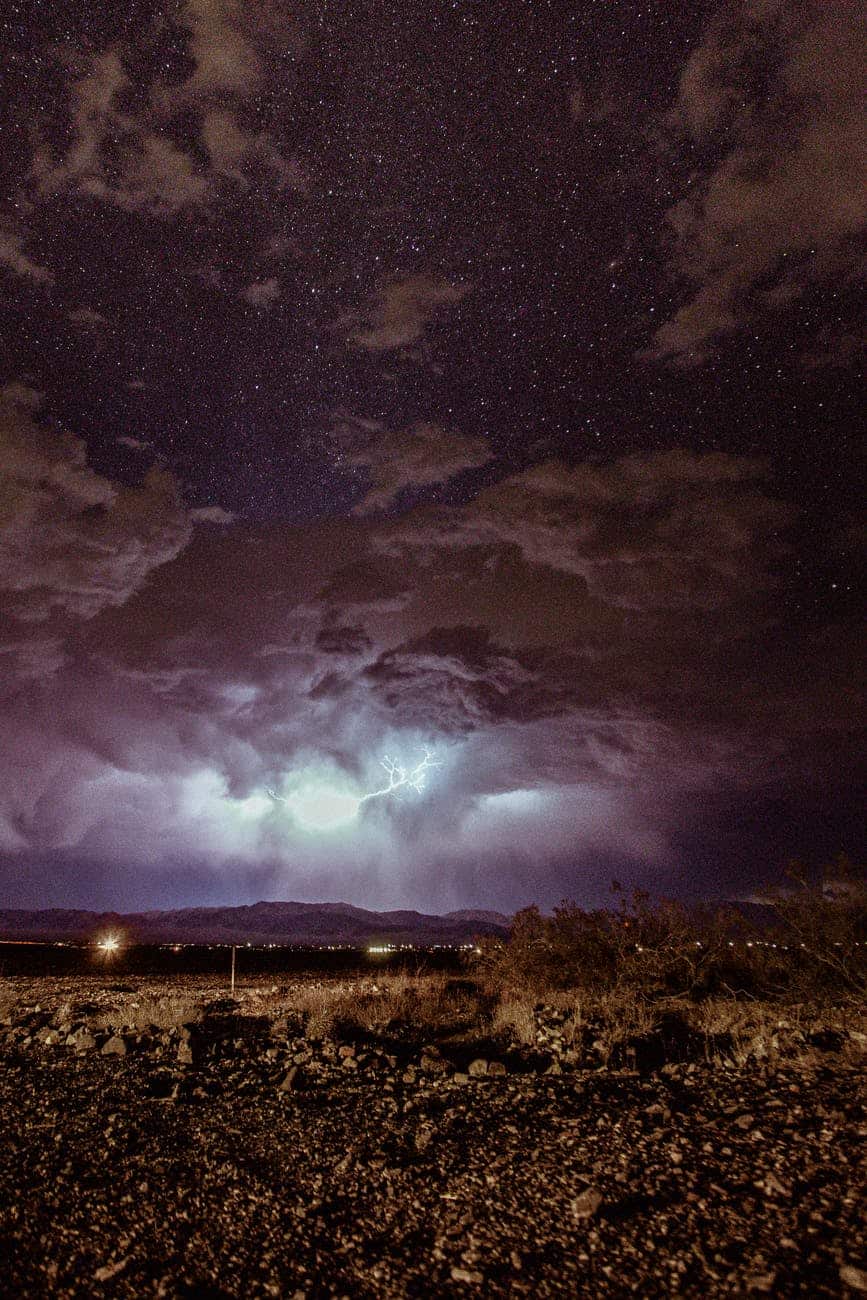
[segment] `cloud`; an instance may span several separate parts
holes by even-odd
[[[88,307],[84,307],[68,311],[67,316],[70,321],[86,330],[94,330],[99,329],[109,324],[108,318],[101,313]]]
[[[21,622],[46,621],[55,609],[80,618],[91,618],[107,606],[123,604],[157,567],[176,557],[190,537],[190,525],[173,478],[162,470],[152,468],[139,488],[116,485],[87,467],[85,443],[74,436],[37,425],[20,403],[0,404],[0,444],[5,470],[0,496],[0,597],[5,615]]]
[[[36,410],[43,404],[44,398],[43,392],[19,381],[11,381],[0,388],[0,401],[4,402],[10,406],[32,411]]]
[[[124,491],[86,468],[77,441],[18,424],[12,446],[23,462],[14,513],[16,585],[3,574],[3,601],[15,616],[0,625],[0,656],[42,666],[49,679],[0,704],[0,878],[20,879],[23,860],[79,864],[67,878],[119,900],[151,883],[145,905],[221,890],[236,900],[252,890],[279,897],[358,897],[379,905],[556,901],[572,879],[584,894],[629,864],[645,878],[677,862],[674,836],[706,799],[740,787],[754,791],[839,752],[838,739],[851,724],[854,655],[827,644],[794,642],[775,623],[775,593],[768,583],[784,518],[755,460],[677,452],[573,466],[544,465],[485,489],[466,505],[269,528],[197,527],[171,563],[160,562],[179,543],[173,511],[146,484],[137,521],[164,519],[163,540],[130,529],[128,508],[94,554],[93,524],[107,525]],[[338,783],[357,796],[381,785],[384,754],[410,761],[427,747],[439,761],[424,796],[370,801],[347,832],[318,838],[302,830],[264,791],[304,782]],[[106,582],[101,566],[131,550],[131,531],[143,564],[128,581]]]
[[[207,208],[220,199],[226,184],[249,191],[253,178],[248,173],[250,166],[269,173],[279,187],[304,188],[305,181],[297,162],[285,158],[267,131],[246,129],[241,119],[258,95],[263,56],[275,46],[284,49],[292,44],[295,25],[266,4],[253,11],[229,0],[186,0],[175,19],[188,36],[193,68],[186,80],[171,82],[159,76],[147,84],[133,78],[126,69],[136,65],[138,50],[120,39],[75,64],[68,84],[71,143],[59,153],[44,140],[37,145],[30,168],[30,186],[43,198],[71,188],[128,211],[169,218],[185,211]],[[178,119],[187,119],[183,132],[178,134]],[[23,257],[10,244],[10,256]]]
[[[751,588],[757,594],[772,581],[767,544],[790,519],[790,510],[763,491],[764,463],[753,458],[675,451],[628,456],[605,465],[584,464],[569,468],[558,462],[545,462],[486,489],[466,508],[427,511],[397,524],[380,541],[391,552],[511,546],[529,563],[580,576],[590,594],[606,604],[626,609],[720,608],[744,595],[744,574],[749,567]]]
[[[452,433],[435,424],[419,422],[404,430],[389,430],[380,423],[339,412],[333,420],[330,432],[332,439],[339,449],[339,465],[365,470],[367,482],[364,497],[354,508],[353,513],[362,515],[390,509],[405,490],[422,489],[447,482],[464,472],[487,464],[493,457],[486,439]]]
[[[424,273],[402,276],[395,276],[384,283],[366,309],[356,314],[348,340],[353,346],[373,352],[387,351],[404,348],[418,341],[428,325],[448,308],[462,301],[472,290],[471,284],[451,282],[443,277]]]
[[[53,283],[54,279],[53,273],[46,267],[35,260],[26,250],[26,236],[7,219],[0,219],[0,264],[20,276],[31,280],[35,283],[47,285]]]
[[[234,521],[236,515],[219,506],[214,505],[196,508],[190,511],[190,518],[195,521],[217,525],[228,525]]]
[[[181,11],[181,21],[190,31],[190,52],[195,62],[195,69],[185,88],[187,93],[206,96],[228,93],[234,93],[242,96],[254,89],[259,79],[261,66],[255,47],[250,38],[243,5],[233,0],[187,0]]]
[[[867,146],[858,99],[864,33],[862,7],[854,0],[833,0],[811,7],[792,0],[736,0],[714,17],[683,71],[670,125],[682,137],[689,137],[701,158],[710,158],[691,179],[690,191],[666,214],[672,238],[671,271],[691,287],[684,303],[660,328],[647,355],[689,365],[705,361],[721,338],[751,324],[759,330],[768,313],[799,299],[812,285],[838,285],[856,277],[864,266],[859,240],[867,224]]]
[[[264,307],[280,299],[280,287],[277,279],[272,277],[267,279],[252,282],[243,289],[240,295],[246,302],[257,307]]]

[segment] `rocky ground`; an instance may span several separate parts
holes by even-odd
[[[867,1117],[863,1063],[832,1033],[798,1057],[734,1063],[681,1060],[655,1068],[647,1056],[635,1070],[594,1068],[558,1046],[556,1023],[540,1030],[540,1046],[520,1049],[492,1041],[413,1042],[407,1035],[312,1041],[284,1018],[254,1013],[249,1004],[214,999],[200,1022],[164,1027],[111,1025],[104,998],[52,1007],[22,986],[0,1032],[0,1291],[11,1296],[294,1297],[732,1295],[858,1296],[867,1292]]]

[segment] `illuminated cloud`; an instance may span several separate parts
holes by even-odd
[[[173,478],[162,470],[151,469],[138,489],[114,484],[87,467],[85,444],[70,433],[57,433],[34,422],[20,403],[0,402],[0,447],[5,469],[0,496],[0,588],[6,613],[20,622],[43,621],[56,609],[89,619],[106,606],[123,604],[154,569],[176,556],[190,538],[190,526]]]
[[[815,7],[788,0],[758,4],[741,0],[716,14],[683,70],[671,126],[690,138],[701,156],[714,158],[691,179],[690,192],[667,212],[673,240],[671,271],[690,287],[686,301],[657,331],[651,355],[689,365],[704,361],[721,338],[745,326],[766,330],[772,312],[800,298],[811,285],[839,285],[858,277],[864,266],[859,240],[867,226],[867,143],[857,89],[862,84],[863,10],[856,0],[830,0]]]
[[[0,217],[0,266],[4,266],[19,276],[27,278],[38,284],[48,285],[53,282],[54,276],[51,270],[37,261],[27,250],[27,235],[6,219]]]
[[[404,430],[390,430],[377,421],[360,419],[340,412],[333,420],[330,435],[339,451],[338,465],[364,470],[368,481],[363,498],[354,508],[354,513],[363,515],[389,509],[407,489],[423,489],[447,482],[464,472],[487,464],[492,458],[489,445],[484,438],[472,438],[449,432],[434,424],[420,422]]]
[[[296,41],[295,25],[267,3],[253,13],[231,0],[186,0],[175,20],[187,34],[193,69],[187,78],[176,82],[159,77],[143,84],[127,71],[139,61],[139,49],[119,39],[104,49],[70,65],[68,79],[70,142],[59,151],[45,136],[36,145],[25,190],[33,200],[49,198],[70,189],[125,210],[165,218],[205,208],[221,199],[221,183],[250,189],[249,167],[264,169],[280,187],[303,188],[305,181],[295,161],[285,158],[267,131],[246,129],[241,120],[248,104],[258,91],[263,62],[274,49],[284,50]],[[28,260],[17,237],[9,236],[6,259],[20,273],[46,279],[48,274]],[[192,114],[196,126],[194,140],[179,144],[173,124],[181,113]]]
[[[789,519],[790,511],[767,492],[762,483],[767,468],[760,460],[717,453],[701,455],[679,450],[625,457],[609,464],[569,466],[547,461],[482,491],[465,509],[433,510],[394,526],[381,543],[393,551],[513,546],[527,562],[565,571],[583,579],[590,594],[606,604],[628,609],[685,608],[713,609],[746,595],[744,575],[748,570],[750,590],[758,592],[771,580],[768,563],[773,547],[768,544]]]
[[[451,282],[443,277],[422,273],[403,276],[396,275],[382,285],[371,303],[355,317],[356,322],[348,337],[349,344],[373,352],[383,352],[406,348],[420,340],[427,326],[463,300],[472,290],[471,284]]]

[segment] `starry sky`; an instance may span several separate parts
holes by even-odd
[[[863,760],[863,282],[867,196],[863,99],[865,16],[857,0],[697,0],[690,5],[591,0],[544,3],[180,0],[62,5],[10,0],[0,18],[5,63],[0,121],[0,902],[5,906],[153,907],[284,898],[437,909],[606,902],[611,878],[684,898],[748,896],[798,855],[815,862],[860,849],[859,765]]]

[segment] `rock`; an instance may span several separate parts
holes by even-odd
[[[867,1293],[867,1271],[851,1265],[845,1264],[839,1267],[839,1273],[840,1281],[845,1285],[856,1291],[860,1292]]]
[[[452,1076],[452,1082],[461,1085],[468,1083],[470,1077],[466,1072],[457,1071]]]
[[[745,1285],[747,1290],[753,1292],[768,1293],[773,1290],[776,1278],[775,1272],[771,1271],[765,1273],[748,1275],[745,1279]]]
[[[480,1272],[457,1266],[451,1268],[451,1276],[452,1280],[477,1285],[483,1283],[483,1276]]]
[[[177,1050],[176,1058],[179,1064],[186,1065],[193,1065],[193,1053],[189,1041],[184,1040],[179,1043]]]
[[[129,1256],[124,1256],[119,1260],[111,1264],[106,1265],[97,1269],[94,1274],[94,1280],[98,1282],[105,1282],[118,1275],[127,1265],[129,1261]]]
[[[791,1187],[782,1182],[772,1170],[764,1176],[762,1188],[767,1194],[776,1195],[783,1197],[790,1197],[792,1193]]]
[[[294,1065],[285,1072],[277,1086],[277,1092],[287,1092],[296,1090],[299,1086],[301,1082],[301,1073],[300,1068],[296,1065]]]
[[[74,1031],[67,1036],[66,1041],[67,1046],[73,1047],[77,1052],[82,1053],[87,1051],[96,1046],[96,1041],[93,1036],[86,1028],[82,1027]]]
[[[489,1063],[487,1072],[489,1077],[495,1076],[500,1077],[507,1075],[508,1071],[506,1065],[500,1061],[493,1061]]]
[[[751,1114],[742,1114],[735,1119],[734,1122],[735,1126],[743,1131],[749,1130],[755,1124],[755,1117]]]
[[[127,1052],[127,1045],[123,1037],[114,1034],[103,1043],[101,1050],[101,1055],[115,1055],[124,1056]]]
[[[468,1074],[472,1077],[480,1077],[485,1076],[488,1072],[488,1064],[487,1060],[481,1058],[477,1058],[470,1063],[468,1069]]]
[[[590,1186],[572,1200],[571,1208],[573,1216],[580,1221],[587,1220],[595,1216],[603,1202],[603,1197],[598,1188]]]
[[[421,1152],[427,1149],[433,1138],[435,1132],[434,1125],[427,1123],[423,1123],[418,1128],[414,1136],[414,1144],[417,1151]]]
[[[356,1053],[356,1048],[352,1045],[345,1044],[338,1047],[338,1057],[344,1060],[355,1058]]]
[[[424,1074],[441,1075],[447,1071],[448,1065],[437,1047],[428,1045],[422,1048],[420,1059],[420,1069]]]

